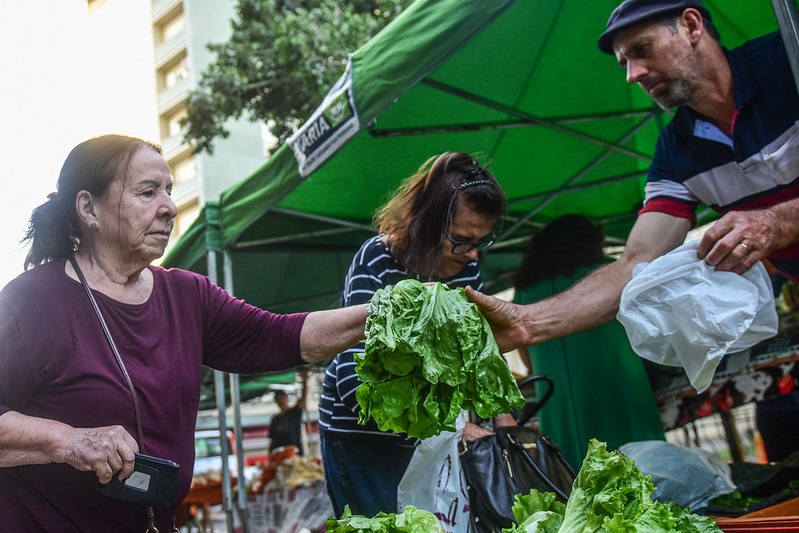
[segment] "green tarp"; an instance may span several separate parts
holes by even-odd
[[[611,242],[623,242],[642,202],[644,177],[658,132],[669,119],[638,86],[629,86],[614,59],[599,52],[595,43],[618,0],[417,0],[384,30],[351,55],[348,69],[293,142],[280,147],[257,171],[223,193],[218,203],[205,208],[198,219],[173,247],[162,264],[208,273],[209,256],[216,268],[215,281],[243,299],[279,313],[336,307],[350,260],[361,243],[374,232],[370,224],[375,209],[427,158],[451,149],[473,153],[497,175],[509,198],[509,213],[499,241],[483,255],[482,268],[488,292],[507,289],[522,246],[536,228],[565,213],[585,213],[603,224]],[[727,47],[778,28],[769,0],[706,0]],[[262,377],[261,391],[270,383],[293,380],[292,373]],[[211,407],[212,381],[207,375],[203,407]],[[710,221],[714,214],[704,211],[699,220]],[[242,398],[258,394],[256,386]]]
[[[215,247],[226,252],[229,262],[221,267],[229,290],[253,303],[280,312],[336,307],[348,264],[361,242],[371,234],[370,217],[392,191],[428,157],[451,149],[473,153],[496,174],[509,196],[510,210],[499,242],[484,254],[483,268],[489,291],[504,290],[519,259],[519,248],[536,228],[565,213],[584,213],[601,222],[612,241],[623,242],[642,202],[644,177],[658,132],[669,119],[638,86],[629,86],[614,59],[599,52],[595,42],[617,0],[418,0],[364,46],[352,53],[349,68],[294,144],[301,159],[312,170],[302,176],[292,146],[284,145],[253,174],[223,193],[219,203],[219,242],[206,242],[207,217],[202,216],[171,250],[163,264],[207,272],[206,253]],[[778,28],[773,9],[768,0],[707,0],[726,47]],[[712,219],[707,211],[700,218]]]

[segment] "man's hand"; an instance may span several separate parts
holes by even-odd
[[[751,211],[734,211],[726,214],[712,225],[704,234],[698,246],[697,252],[698,256],[719,271],[728,271],[743,274],[758,262],[780,247],[781,230],[780,221],[771,209]]]
[[[477,306],[486,318],[491,326],[497,343],[502,353],[528,345],[528,335],[522,319],[523,310],[522,306],[482,293],[468,286],[464,289],[468,299]]]

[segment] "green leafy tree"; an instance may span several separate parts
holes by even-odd
[[[212,153],[215,139],[229,136],[224,124],[228,119],[246,117],[251,121],[264,120],[281,144],[307,119],[345,69],[348,55],[362,45],[408,5],[412,0],[238,0],[229,41],[207,45],[216,58],[202,74],[197,87],[189,96],[187,116],[184,120],[185,139],[193,145],[195,151]]]

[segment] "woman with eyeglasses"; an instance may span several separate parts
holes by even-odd
[[[403,182],[394,196],[376,212],[374,221],[379,233],[365,242],[355,256],[345,280],[342,307],[366,303],[377,290],[407,278],[441,282],[452,288],[470,286],[478,290],[483,286],[478,265],[478,254],[494,242],[494,230],[505,214],[506,200],[504,192],[494,176],[467,153],[447,152],[424,163],[418,171]],[[397,488],[413,453],[416,442],[405,435],[380,431],[372,420],[366,425],[358,425],[358,404],[354,393],[360,382],[355,372],[354,354],[364,352],[363,344],[337,355],[327,369],[319,409],[319,424],[327,489],[337,517],[341,516],[346,504],[354,514],[373,516],[379,512],[397,512]]]

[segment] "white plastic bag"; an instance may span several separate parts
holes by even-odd
[[[456,420],[456,432],[447,432],[422,440],[417,446],[407,469],[398,486],[398,512],[404,512],[405,506],[412,505],[419,509],[430,511],[438,517],[445,530],[452,533],[468,533],[470,513],[467,489],[458,453],[458,444],[461,439],[464,422],[462,415]]]
[[[694,510],[704,507],[712,499],[722,495],[731,493],[736,487],[732,480],[730,467],[723,459],[709,451],[697,448],[686,448],[664,441],[637,441],[622,445],[619,450],[633,460],[642,473],[650,476],[650,481],[657,487],[652,496],[655,501],[666,502],[673,501],[683,507]]]
[[[763,264],[758,263],[742,276],[734,273],[717,271],[696,256],[697,241],[692,241],[649,263],[643,263],[635,267],[632,279],[623,290],[617,318],[624,326],[633,349],[641,357],[660,364],[683,367],[691,384],[700,393],[710,385],[716,368],[725,354],[742,351],[778,333],[778,320],[770,280]]]

